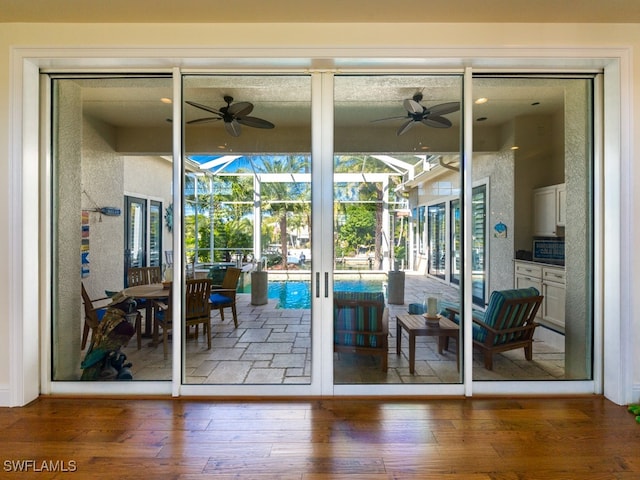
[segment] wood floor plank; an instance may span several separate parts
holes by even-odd
[[[224,479],[315,480],[319,479],[482,480],[637,480],[640,476],[640,427],[626,409],[597,396],[574,398],[515,398],[379,400],[373,399],[329,399],[301,401],[243,401],[152,399],[65,399],[44,397],[23,408],[0,409],[0,478],[70,478],[67,471],[35,471],[32,465],[55,462],[77,465],[77,478],[108,479],[160,478],[181,480]],[[10,477],[19,465],[31,468]]]

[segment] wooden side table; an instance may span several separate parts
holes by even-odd
[[[447,338],[453,338],[457,341],[456,364],[459,372],[459,326],[447,318],[440,316],[438,322],[427,322],[424,316],[407,314],[397,316],[397,324],[396,351],[397,355],[401,355],[401,347],[402,331],[403,327],[407,332],[409,337],[409,370],[412,375],[415,371],[415,342],[416,336],[438,336],[438,351],[441,355],[444,350]]]

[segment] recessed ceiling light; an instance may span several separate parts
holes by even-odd
[[[164,97],[160,99],[161,102],[167,104],[172,104],[172,99],[165,97]]]
[[[487,102],[489,98],[481,97],[475,100],[476,105],[477,104],[483,104]]]
[[[517,150],[520,148],[517,146],[513,146],[512,145],[511,150]]]
[[[479,117],[475,120],[479,122],[480,122],[488,120],[487,119],[487,117]]]

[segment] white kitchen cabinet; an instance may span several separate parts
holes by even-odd
[[[550,237],[563,236],[566,216],[566,184],[560,184],[539,188],[534,190],[533,200],[534,214],[534,224],[533,235],[540,237]]]
[[[542,267],[528,262],[519,262],[515,261],[515,288],[517,289],[533,287],[542,293]],[[542,318],[542,308],[540,308],[537,313],[536,318]]]
[[[566,222],[566,185],[564,183],[556,186],[556,225],[559,226],[564,227]]]
[[[565,267],[553,266],[524,261],[515,261],[515,288],[523,288],[534,287],[544,296],[542,304],[537,314],[538,321],[542,324],[564,333],[565,319]]]

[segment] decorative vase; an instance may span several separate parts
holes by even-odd
[[[424,313],[425,318],[435,320],[439,318],[438,314],[440,309],[440,298],[439,294],[430,292],[425,294],[423,303]]]

